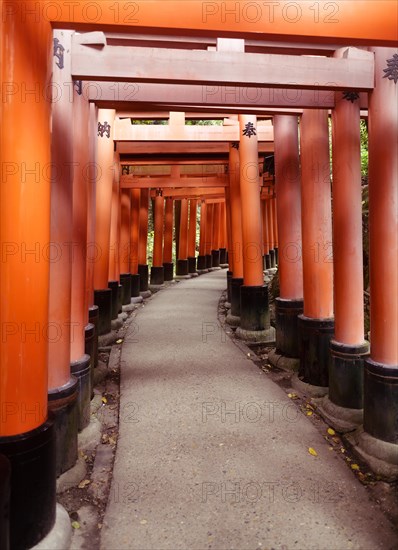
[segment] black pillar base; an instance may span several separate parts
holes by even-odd
[[[122,312],[123,302],[123,287],[119,282],[118,287],[118,295],[117,293],[118,301],[118,314]]]
[[[389,443],[398,444],[398,365],[390,366],[374,362],[371,358],[365,358],[364,383],[364,417],[363,421],[364,431],[375,438]]]
[[[298,319],[298,315],[302,314],[303,310],[303,300],[287,300],[276,297],[275,304],[276,330],[276,348],[283,356],[294,358],[299,358],[299,340]]]
[[[10,498],[11,468],[10,460],[4,455],[0,454],[0,549],[9,550],[9,526]]]
[[[212,254],[208,254],[207,256],[206,254],[206,269],[211,269],[213,266],[213,259]]]
[[[54,422],[54,427],[56,454],[55,468],[57,477],[74,466],[77,460],[78,454],[78,423],[79,419],[78,406],[78,390],[79,392],[78,380],[73,375],[68,383],[61,387],[52,389],[48,393],[48,408],[52,415]]]
[[[278,252],[278,248],[274,248],[275,260],[276,265],[278,265],[278,257],[279,259]]]
[[[231,283],[233,276],[233,275],[232,271],[228,270],[227,273],[227,300],[230,304],[231,302]]]
[[[331,364],[331,357],[329,349],[330,345],[330,341],[334,332],[334,319],[313,319],[300,314],[298,318],[299,334],[300,364],[298,376],[301,381],[314,386],[328,387],[329,371]]]
[[[270,254],[266,254],[264,255],[265,269],[271,269],[271,259]]]
[[[119,290],[119,281],[109,281],[108,283],[108,287],[111,291],[112,292],[111,307],[111,320],[113,320],[117,319],[119,311],[119,298],[118,294]]]
[[[90,358],[86,353],[78,360],[71,363],[71,374],[77,378],[79,387],[78,396],[78,430],[81,431],[90,423],[90,405],[92,389],[91,382],[90,362]]]
[[[240,289],[244,282],[244,278],[233,278],[232,276],[231,281],[231,315],[238,317],[240,317]]]
[[[203,271],[207,269],[206,260],[206,256],[202,255],[199,255],[197,259],[197,270],[199,271]]]
[[[225,248],[220,248],[220,265],[225,265],[228,263],[227,254],[227,249]]]
[[[90,358],[90,366],[91,388],[91,400],[94,396],[94,370],[95,364],[94,366],[95,332],[95,326],[90,323],[85,327],[85,352]],[[98,340],[97,345],[98,347]]]
[[[49,420],[36,429],[26,433],[13,436],[0,437],[0,453],[5,455],[11,463],[10,534],[10,548],[17,550],[27,549],[39,543],[51,530],[55,524],[56,512],[56,476],[55,469],[56,465],[54,424],[52,420]]]
[[[332,403],[341,407],[352,409],[363,409],[364,361],[369,353],[369,343],[365,341],[362,345],[356,346],[347,345],[331,340],[330,345],[331,361],[329,373],[329,398]]]
[[[130,305],[131,301],[131,275],[128,273],[124,274],[120,274],[120,282],[123,289],[122,294],[122,305]]]
[[[275,268],[276,266],[275,256],[275,252],[273,248],[272,250],[269,251],[270,260],[271,268]]]
[[[179,276],[186,276],[189,274],[188,269],[188,259],[182,260],[183,259],[179,259],[177,260],[176,269],[176,275]]]
[[[100,336],[111,332],[112,308],[112,289],[104,289],[100,290],[94,290],[94,302],[96,306],[98,306],[99,311],[98,326],[98,335]]]
[[[93,352],[93,363],[94,369],[98,364],[98,338],[99,330],[98,332],[99,314],[99,310],[98,306],[93,306],[89,308],[89,324],[94,324]]]
[[[220,267],[220,251],[218,248],[217,250],[213,250],[211,251],[212,259],[212,267]]]
[[[268,329],[270,326],[270,316],[268,302],[268,288],[266,285],[258,286],[248,286],[242,285],[240,288],[240,317],[241,319],[240,326],[243,330],[252,331],[262,331]]]
[[[151,285],[160,285],[164,284],[164,268],[163,266],[159,267],[152,266],[151,269]]]
[[[131,298],[135,298],[140,297],[140,275],[138,274],[132,274],[131,277]]]
[[[173,262],[165,262],[164,264],[163,262],[164,272],[164,280],[170,282],[168,281],[173,281],[174,277],[174,266]]]
[[[149,289],[149,268],[147,264],[140,264],[138,267],[138,271],[140,278],[140,292],[147,292]]]
[[[196,257],[188,257],[188,271],[190,274],[194,274],[197,273],[196,264]]]

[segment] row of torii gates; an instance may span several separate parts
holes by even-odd
[[[320,408],[330,423],[354,431],[357,451],[380,474],[391,480],[398,475],[398,102],[397,5],[391,1],[334,2],[339,17],[330,25],[330,3],[317,2],[318,15],[305,2],[275,3],[190,1],[184,4],[168,0],[161,2],[3,2],[2,11],[1,56],[2,67],[1,296],[0,436],[1,470],[1,549],[30,547],[39,542],[55,525],[55,478],[75,463],[78,433],[89,421],[91,371],[95,365],[98,336],[108,333],[122,306],[138,300],[152,285],[180,276],[228,263],[229,320],[242,338],[253,341],[272,341],[264,270],[278,262],[281,292],[276,304],[276,347],[281,356],[300,358],[299,379],[318,395],[327,394]],[[371,315],[370,348],[364,332],[360,136],[360,116],[369,120],[370,275]],[[147,256],[149,198],[154,198],[155,222],[153,264],[149,275]],[[173,266],[173,202],[180,201],[177,265]],[[222,126],[187,126],[184,117],[224,119]],[[168,125],[131,125],[131,118],[168,119]],[[262,169],[264,157],[275,152],[275,177]],[[328,115],[332,122],[333,183],[331,192]],[[196,242],[196,216],[200,205],[200,240]],[[123,173],[121,166],[130,166],[133,173]]]

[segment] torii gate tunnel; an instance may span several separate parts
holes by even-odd
[[[321,398],[320,413],[339,431],[352,431],[355,450],[381,477],[398,478],[398,27],[398,3],[387,0],[283,1],[191,1],[155,0],[129,2],[2,1],[1,12],[1,219],[0,490],[11,498],[0,498],[0,548],[29,548],[40,542],[55,526],[56,478],[77,462],[77,434],[89,423],[93,373],[98,361],[98,337],[109,333],[122,307],[148,297],[151,286],[227,266],[228,300],[231,306],[228,320],[243,341],[276,343],[270,361],[282,358],[293,368],[298,365],[297,384]],[[360,120],[365,119],[369,134],[369,213],[370,333],[365,334],[360,137]],[[276,326],[271,326],[265,272],[278,266],[281,293],[276,302]],[[148,258],[148,213],[154,212],[153,258]],[[217,120],[213,125],[186,124],[196,120]],[[331,126],[332,161],[328,146]],[[195,233],[200,214],[200,236]]]

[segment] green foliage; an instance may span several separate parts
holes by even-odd
[[[366,178],[368,175],[368,134],[367,125],[365,121],[361,120],[360,124],[361,124],[360,128],[361,144],[361,170],[362,176]]]

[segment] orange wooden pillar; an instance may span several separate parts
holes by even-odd
[[[99,109],[97,125],[97,159],[98,175],[96,183],[95,242],[97,253],[94,271],[94,302],[99,308],[99,322],[98,326],[99,336],[111,332],[112,306],[112,290],[108,287],[109,275],[109,260],[112,202],[114,171],[114,145],[113,138],[115,110],[111,109]]]
[[[207,203],[206,212],[206,232],[205,230],[206,238],[205,248],[206,258],[206,268],[211,270],[212,266],[212,246],[213,226],[213,222],[214,204]]]
[[[89,103],[83,96],[79,86],[74,86],[73,117],[73,158],[75,169],[73,173],[73,222],[72,227],[73,237],[72,244],[73,248],[71,282],[71,336],[70,351],[71,373],[79,380],[78,406],[80,431],[90,423],[90,405],[93,389],[94,349],[94,325],[88,324],[88,312],[86,300],[86,257],[87,235],[87,190],[88,184],[86,170],[89,153],[89,144],[87,137],[89,130]],[[70,443],[66,436],[65,456],[69,453]]]
[[[22,17],[20,10],[29,10],[29,2],[20,2],[18,9],[6,8],[0,23],[0,67],[2,83],[6,83],[3,93],[1,108],[2,139],[0,145],[3,175],[1,185],[1,217],[0,234],[3,252],[0,268],[2,338],[0,344],[0,399],[2,410],[0,421],[0,453],[7,456],[11,464],[10,542],[11,548],[30,548],[46,536],[54,525],[56,508],[54,438],[53,423],[48,418],[47,400],[48,380],[48,338],[57,327],[49,327],[49,276],[50,258],[55,256],[58,249],[50,244],[50,195],[51,177],[47,169],[51,166],[50,147],[50,102],[42,92],[50,86],[52,45],[50,24],[44,18]],[[27,120],[34,133],[27,131]]]
[[[122,287],[120,284],[120,262],[119,258],[120,240],[120,158],[118,153],[114,152],[113,159],[113,173],[112,190],[111,209],[110,232],[109,262],[108,285],[112,292],[112,320],[117,320],[119,314],[122,310]]]
[[[298,315],[303,313],[303,276],[301,250],[302,246],[301,213],[301,187],[298,132],[298,116],[286,115],[276,115],[274,119],[275,165],[275,181],[277,201],[270,199],[278,210],[273,212],[273,220],[278,224],[273,226],[274,240],[277,235],[275,250],[279,251],[278,266],[279,270],[280,294],[275,303],[276,329],[276,350],[285,356],[295,358],[299,357]]]
[[[242,210],[240,180],[240,172],[239,143],[230,143],[229,150],[229,187],[230,207],[231,229],[231,244],[229,252],[230,264],[232,268],[232,273],[230,281],[231,307],[226,319],[227,323],[233,326],[238,326],[240,322],[240,288],[243,284],[243,251],[242,224]]]
[[[304,110],[301,121],[301,149],[302,195],[302,236],[304,313],[299,316],[300,348],[300,359],[299,378],[310,385],[322,387],[316,391],[326,393],[328,384],[328,374],[330,363],[329,343],[334,331],[333,306],[333,271],[330,174],[328,111],[316,110]]]
[[[180,227],[179,250],[179,256],[177,261],[176,270],[176,275],[181,277],[185,277],[189,276],[188,267],[188,199],[182,199],[181,202]]]
[[[364,384],[364,431],[359,437],[359,449],[364,459],[368,461],[376,472],[392,479],[398,479],[398,275],[398,165],[397,146],[398,124],[398,84],[397,71],[398,55],[395,48],[372,48],[375,58],[375,88],[369,95],[369,211],[371,316],[370,357],[365,361]]]
[[[141,296],[146,297],[150,296],[149,285],[149,269],[147,261],[148,222],[149,210],[149,189],[141,189],[140,196],[139,225],[138,256],[138,272],[140,276],[140,290]]]
[[[73,254],[79,262],[79,252],[73,248],[73,188],[75,171],[72,167],[74,160],[74,130],[72,122],[74,113],[73,94],[71,99],[65,94],[52,104],[51,172],[51,219],[50,240],[57,252],[57,256],[50,263],[49,308],[49,326],[53,327],[54,332],[49,334],[48,343],[48,392],[49,410],[54,412],[56,440],[56,473],[59,475],[74,465],[77,459],[78,410],[77,405],[78,381],[71,374],[71,342],[74,338],[71,321],[72,291],[72,274]],[[70,83],[71,67],[70,55],[64,54],[62,70],[57,66],[57,58],[53,58],[53,83],[61,87]],[[70,50],[72,31],[55,31],[54,36],[62,44],[66,51]],[[78,329],[75,336],[79,337]]]
[[[276,266],[274,244],[274,212],[272,206],[272,195],[267,198],[266,203],[266,219],[268,231],[269,245],[269,249],[270,263],[271,269],[274,269]],[[272,191],[273,194],[273,190]]]
[[[231,304],[231,283],[233,275],[233,256],[229,252],[232,247],[232,229],[231,212],[230,195],[230,191],[229,187],[226,187],[225,192],[225,202],[224,206],[225,214],[225,220],[226,240],[225,267],[228,267],[227,274],[227,296],[226,305],[230,310]]]
[[[120,250],[119,254],[120,268],[120,281],[122,288],[122,305],[127,305],[131,304],[131,284],[130,261],[130,249],[131,227],[131,189],[122,189],[120,195]]]
[[[164,283],[163,249],[164,218],[164,199],[161,190],[158,190],[155,199],[154,234],[153,257],[153,264],[151,268],[151,285],[163,285]]]
[[[205,200],[201,200],[200,217],[200,230],[199,251],[199,255],[197,261],[197,268],[200,274],[207,272],[206,261],[206,232],[207,224],[206,226],[207,216],[207,204]]]
[[[164,277],[165,281],[172,281],[174,277],[173,250],[173,213],[174,207],[173,200],[170,196],[165,199],[165,204],[164,237],[163,259],[164,273]]]
[[[277,213],[277,196],[274,196],[271,200],[272,204],[273,218],[273,226],[274,242],[274,246],[275,264],[277,267],[278,263],[278,249],[279,245],[278,238],[278,223],[277,218],[278,220]]]
[[[362,206],[360,132],[360,113],[359,102],[353,94],[353,97],[338,91],[335,95],[335,107],[332,114],[333,176],[333,229],[335,334],[330,344],[331,362],[329,373],[329,396],[325,397],[321,406],[321,412],[330,424],[340,431],[351,431],[362,422],[364,356],[368,354],[369,345],[364,338],[363,254],[362,227]]]
[[[273,339],[274,330],[270,325],[268,301],[268,287],[264,285],[263,264],[262,222],[261,218],[260,187],[258,157],[257,118],[253,115],[239,115],[240,141],[239,153],[240,159],[240,181],[242,213],[243,261],[243,273],[244,283],[240,289],[240,324],[236,333],[239,337],[246,340],[267,342]]]
[[[188,268],[189,274],[193,275],[197,275],[196,264],[196,241],[197,219],[197,199],[190,199],[189,204],[189,218],[188,241]]]
[[[264,269],[266,270],[271,268],[269,249],[268,225],[267,220],[267,208],[266,199],[262,199],[261,204],[262,213],[263,233],[263,243],[264,265]]]
[[[219,245],[220,237],[220,217],[221,213],[220,209],[221,205],[220,203],[214,203],[213,208],[213,215],[212,238],[212,247],[211,251],[212,259],[212,267],[220,269],[220,243]]]
[[[141,302],[142,298],[140,294],[140,277],[138,269],[139,240],[140,222],[140,211],[141,193],[140,189],[131,189],[131,210],[130,256],[131,289],[131,302],[136,303]]]
[[[221,221],[220,244],[220,265],[223,269],[229,267],[228,262],[228,245],[230,226],[230,220],[227,215],[227,206],[226,208],[227,195],[228,193],[228,201],[229,199],[229,190],[226,190],[226,201],[221,203]]]

